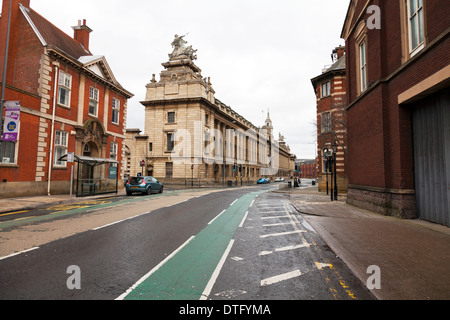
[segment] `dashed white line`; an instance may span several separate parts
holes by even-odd
[[[271,227],[280,226],[287,225],[291,225],[291,222],[287,222],[289,223],[280,223],[268,224],[262,226],[264,227]]]
[[[295,230],[297,231],[292,231],[286,232],[276,233],[264,235],[261,235],[260,238],[274,237],[279,236],[294,234],[298,234],[306,232],[307,231],[301,230]]]
[[[290,272],[272,277],[265,279],[261,280],[261,286],[266,286],[271,285],[276,283],[294,278],[301,276],[302,273],[298,270],[296,270],[291,272]]]
[[[249,212],[247,211],[244,216],[239,226],[241,228],[242,228],[244,223],[247,218]]]
[[[225,262],[231,250],[235,240],[233,239],[232,239],[229,244],[222,257],[212,275],[207,285],[204,290],[200,299],[201,300],[207,300],[216,281]]]
[[[219,218],[226,210],[224,210],[214,218],[208,223],[208,225],[212,224],[215,220]]]
[[[308,247],[311,245],[306,243],[306,244],[295,245],[279,248],[276,249],[272,251],[263,251],[258,255],[262,256],[271,254],[275,252],[282,252],[287,251],[294,250],[302,248]]]
[[[234,205],[238,200],[237,198],[233,203],[230,204],[230,207]]]
[[[159,269],[168,261],[186,246],[187,246],[192,239],[194,239],[194,236],[192,236],[183,244],[177,249],[168,256],[161,262],[148,273],[145,275],[137,282],[124,293],[114,300],[122,300],[130,293],[140,284],[143,282]]]

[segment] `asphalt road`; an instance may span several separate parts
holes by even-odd
[[[288,300],[293,299],[336,300],[374,299],[367,290],[290,205],[288,199],[283,194],[268,192],[274,185],[223,190],[187,192],[177,191],[146,197],[137,196],[117,199],[113,202],[95,203],[86,206],[49,208],[39,214],[30,214],[19,221],[22,225],[6,225],[0,232],[0,249],[19,251],[19,254],[0,257],[0,299],[69,299],[97,300],[101,299],[188,300],[192,299],[225,300]],[[18,248],[5,248],[11,244]]]

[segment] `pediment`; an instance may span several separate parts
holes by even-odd
[[[83,56],[78,59],[84,66],[85,67],[97,75],[115,84],[119,84],[118,83],[111,69],[104,56]]]

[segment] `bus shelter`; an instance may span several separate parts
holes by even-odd
[[[75,179],[74,183],[76,195],[78,197],[90,196],[99,194],[118,193],[118,161],[111,159],[74,155],[74,161],[77,165]],[[58,161],[67,161],[68,155],[64,155]]]

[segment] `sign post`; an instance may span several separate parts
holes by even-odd
[[[71,165],[71,170],[70,187],[70,197],[72,197],[73,189],[73,185],[74,167],[74,153],[72,152],[67,154],[67,163],[70,163]]]
[[[141,171],[142,177],[143,175],[144,177],[143,172],[145,165],[145,160],[141,160],[143,161],[140,161]]]

